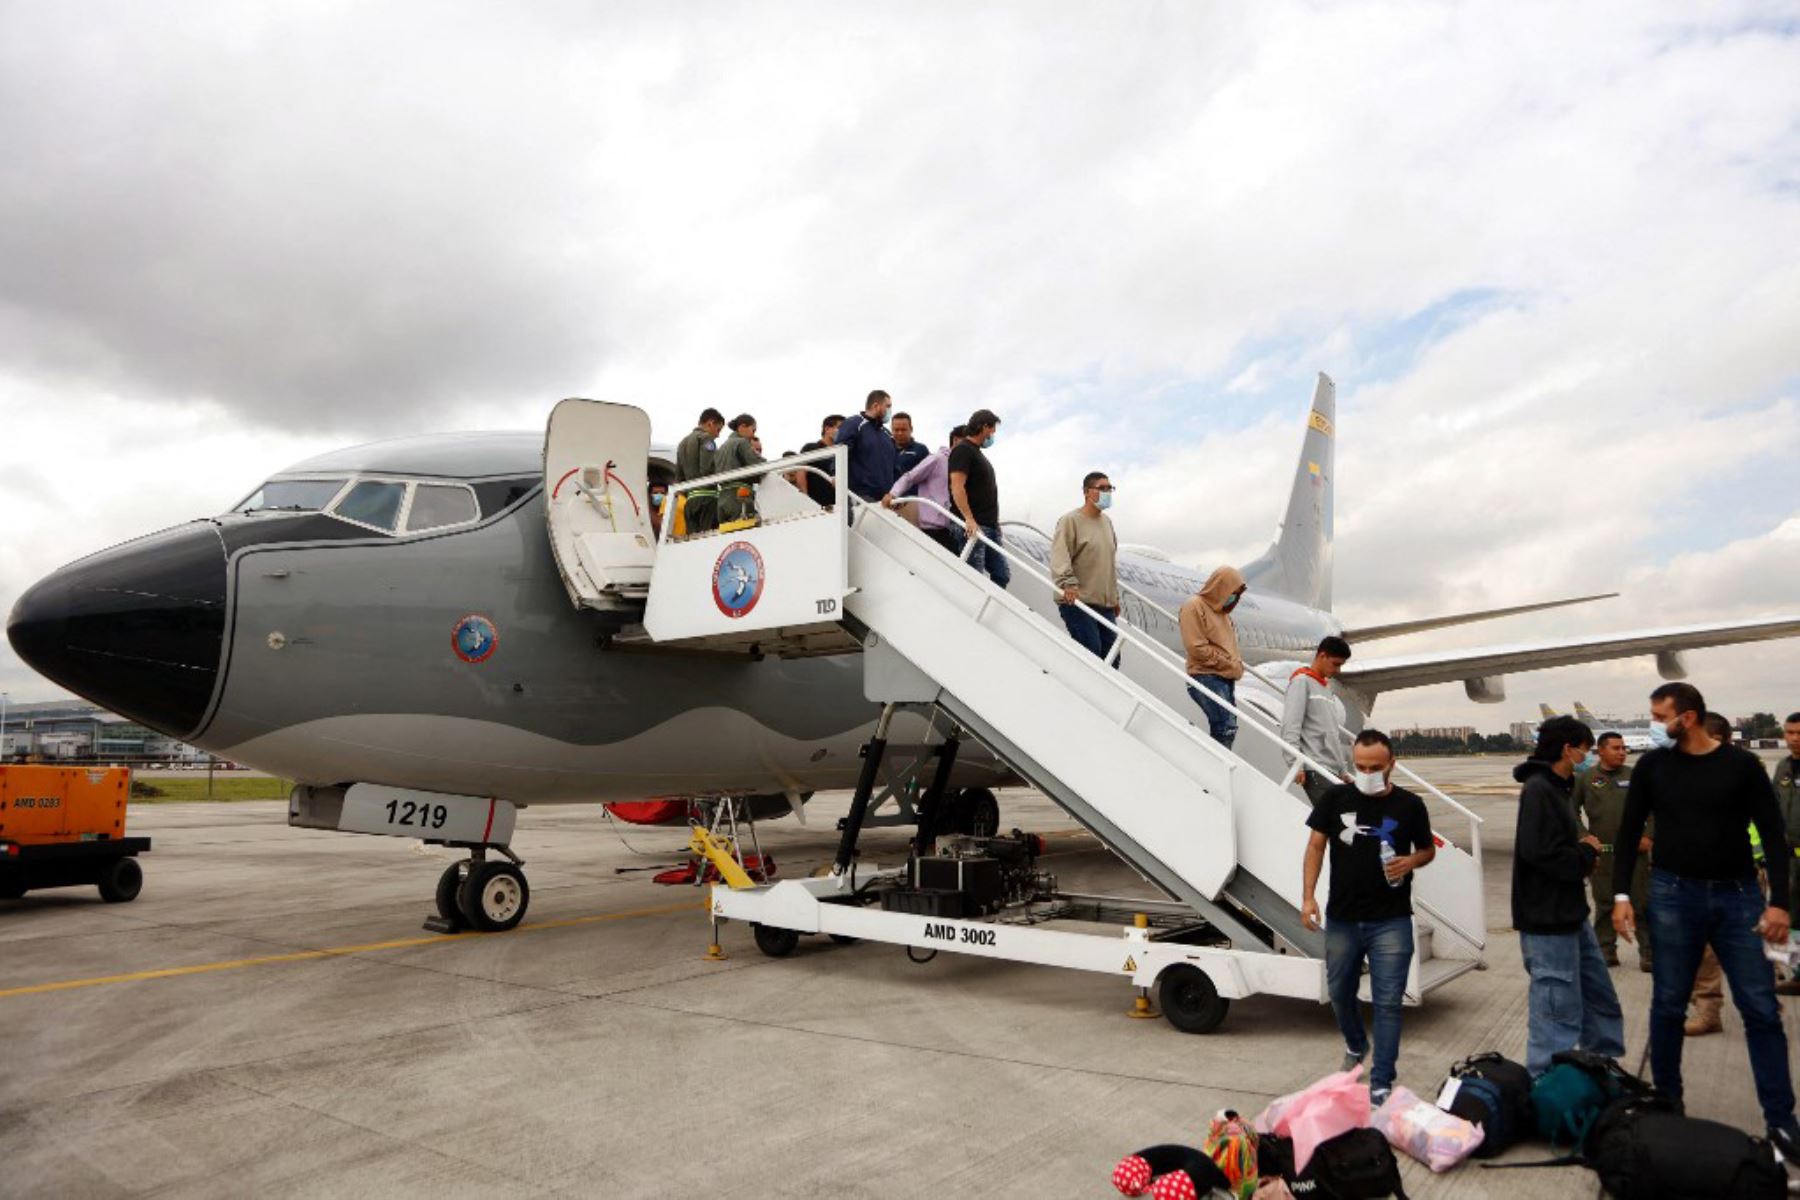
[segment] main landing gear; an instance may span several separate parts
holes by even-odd
[[[513,929],[523,920],[529,904],[530,890],[522,869],[523,862],[506,847],[491,847],[510,861],[490,861],[486,855],[487,847],[470,847],[471,859],[450,865],[441,875],[436,888],[436,917],[426,920],[425,927],[435,932],[447,933],[471,930],[482,932],[503,932]]]

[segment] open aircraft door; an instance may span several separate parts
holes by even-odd
[[[555,406],[548,421],[544,454],[547,522],[552,551],[569,594],[576,607],[615,610],[639,608],[648,594],[656,542],[648,506],[647,463],[651,427],[648,415],[637,407],[582,399],[565,399]]]

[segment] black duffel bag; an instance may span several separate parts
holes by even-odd
[[[1587,1161],[1598,1174],[1605,1190],[1617,1200],[1786,1200],[1787,1175],[1769,1142],[1718,1122],[1682,1116],[1667,1099],[1653,1096],[1622,1099],[1611,1104],[1596,1121],[1588,1142]]]

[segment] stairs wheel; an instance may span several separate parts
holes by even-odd
[[[958,834],[986,837],[995,836],[998,832],[1000,817],[997,799],[991,790],[984,788],[964,788],[958,796],[952,811],[951,828]]]
[[[1164,971],[1158,981],[1158,1005],[1171,1024],[1184,1033],[1202,1034],[1211,1032],[1221,1024],[1229,1009],[1229,1000],[1219,996],[1215,985],[1205,971],[1187,964],[1177,964]]]
[[[782,929],[755,923],[752,927],[754,939],[758,949],[768,957],[781,958],[789,956],[797,947],[800,935],[797,931]]]

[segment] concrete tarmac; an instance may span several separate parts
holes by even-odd
[[[1342,1046],[1327,1007],[1267,997],[1237,1002],[1216,1034],[1183,1036],[1165,1022],[1126,1019],[1132,991],[1119,979],[944,955],[915,966],[898,947],[809,939],[786,961],[762,957],[743,926],[725,928],[726,962],[703,961],[709,931],[698,890],[654,886],[646,869],[681,858],[681,830],[612,827],[597,810],[541,809],[521,814],[515,847],[525,859],[533,896],[526,926],[507,935],[436,937],[419,929],[448,854],[403,841],[288,829],[278,802],[134,807],[130,830],[156,838],[139,901],[104,905],[90,888],[43,892],[0,905],[0,1193],[7,1196],[570,1195],[1107,1196],[1116,1159],[1153,1142],[1196,1142],[1220,1107],[1250,1112],[1336,1068]],[[1490,970],[1461,977],[1406,1014],[1400,1082],[1431,1095],[1454,1059],[1488,1049],[1523,1058],[1527,989],[1507,911],[1512,815],[1509,761],[1461,759],[1423,765],[1485,817]],[[1690,1111],[1760,1132],[1740,1023],[1727,1005],[1725,1034],[1691,1041],[1686,1055]],[[1137,879],[1041,797],[1002,793],[1003,823],[1054,833],[1050,868],[1068,889],[1125,893]],[[1471,1164],[1440,1177],[1405,1161],[1406,1186],[1414,1197],[1594,1197],[1595,1176],[1580,1168],[1491,1173]],[[829,860],[845,796],[820,797],[807,822],[767,822],[760,833],[787,876]],[[1627,948],[1616,979],[1635,1067],[1644,1046],[1650,983]],[[898,861],[905,833],[885,828],[865,835],[865,861]],[[1785,999],[1790,1040],[1800,1034],[1800,1001]],[[1463,826],[1444,820],[1441,831],[1466,844]],[[1527,1145],[1509,1159],[1547,1156]]]

